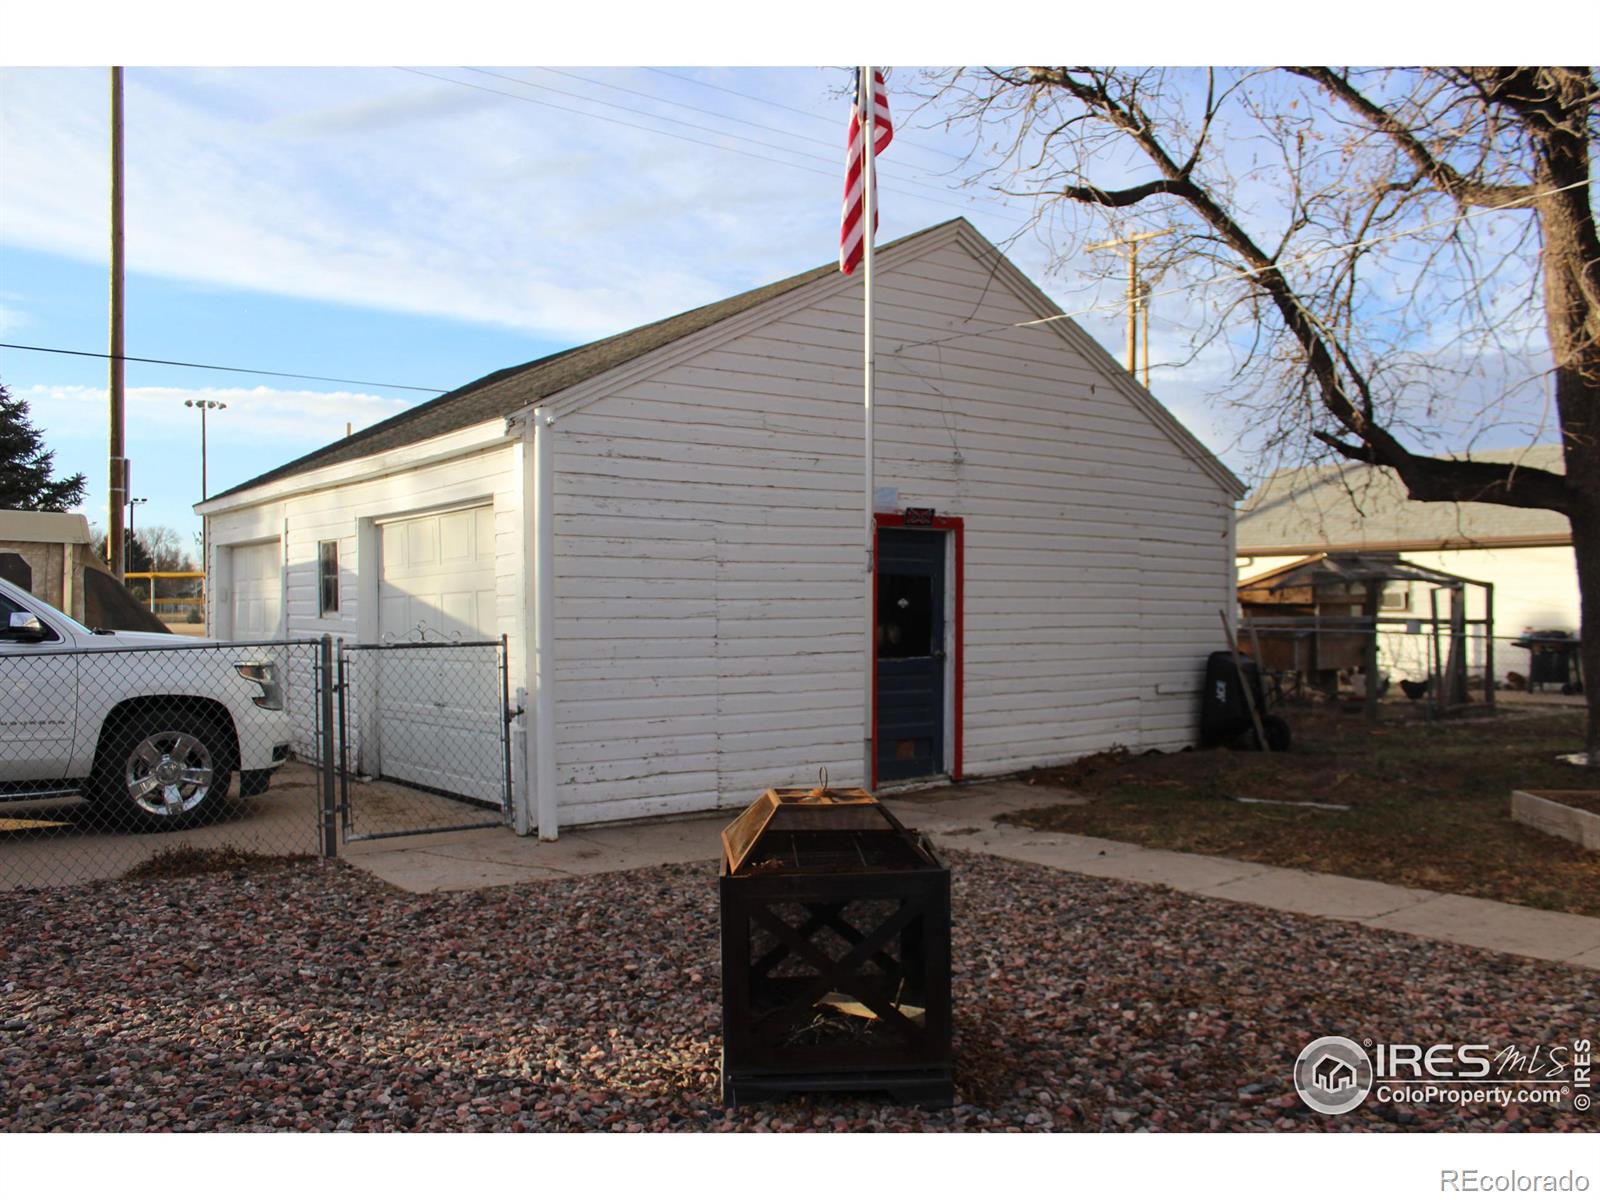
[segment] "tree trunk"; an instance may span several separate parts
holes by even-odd
[[[1600,770],[1600,505],[1593,505],[1575,512],[1571,518],[1573,542],[1580,593],[1580,616],[1583,639],[1579,650],[1587,712],[1585,743],[1590,770]]]

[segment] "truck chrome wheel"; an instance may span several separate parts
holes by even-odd
[[[158,818],[173,818],[190,812],[203,803],[211,792],[215,777],[212,756],[207,747],[192,734],[176,730],[167,730],[150,734],[139,741],[127,759],[124,771],[124,782],[129,800],[145,813]]]

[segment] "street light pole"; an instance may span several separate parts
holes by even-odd
[[[185,406],[199,409],[201,420],[201,467],[202,501],[208,497],[207,479],[207,411],[212,409],[219,410],[227,408],[226,403],[217,401],[189,399],[184,401]]]
[[[148,502],[147,498],[129,498],[127,502],[128,514],[127,536],[124,546],[123,574],[125,576],[131,567],[132,549],[135,537],[135,518],[136,506]]]

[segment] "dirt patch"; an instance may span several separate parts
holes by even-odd
[[[266,855],[242,849],[236,846],[204,847],[181,845],[161,851],[124,873],[122,878],[128,880],[170,879],[224,872],[250,872],[281,869],[285,866],[313,861],[310,855]]]
[[[1048,803],[1008,818],[1030,828],[1061,831],[1490,898],[1560,911],[1600,916],[1600,858],[1580,847],[1510,820],[1507,799],[1512,790],[1568,789],[1583,776],[1555,756],[1582,743],[1582,712],[1520,714],[1458,722],[1390,721],[1374,727],[1331,706],[1282,709],[1295,729],[1295,749],[1280,755],[1218,749],[1133,757],[1115,748],[1081,764],[1034,773],[1037,784],[1089,797],[1089,804]],[[1240,804],[1239,797],[1288,803]]]

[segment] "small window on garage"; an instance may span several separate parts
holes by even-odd
[[[336,615],[339,611],[339,588],[338,543],[335,539],[319,542],[319,616]]]

